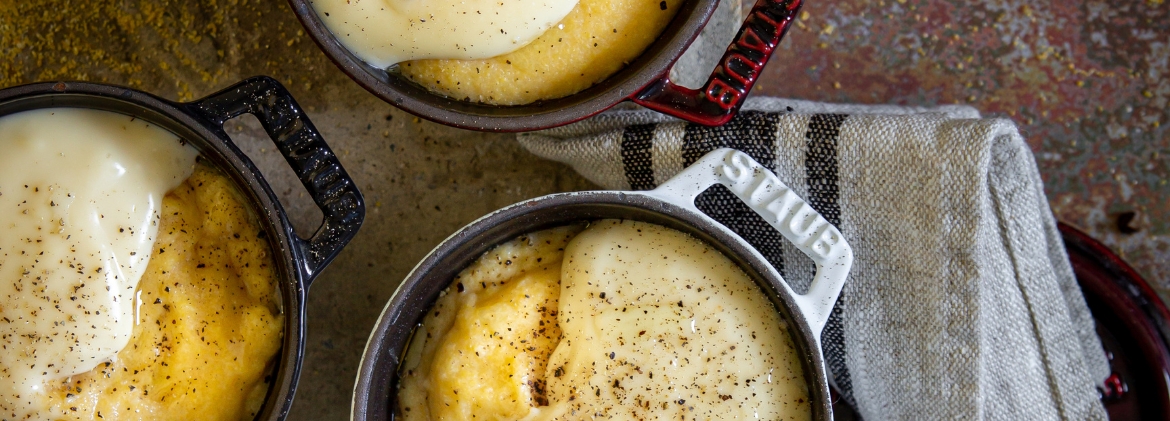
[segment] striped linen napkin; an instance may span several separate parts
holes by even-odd
[[[690,124],[646,110],[614,110],[569,126],[518,135],[519,142],[534,154],[571,165],[579,174],[608,189],[653,189],[709,151],[722,147],[739,148],[766,166],[843,232],[855,252],[854,267],[821,339],[832,385],[865,420],[947,419],[1105,419],[1095,385],[1109,374],[1108,364],[1056,228],[1032,154],[1011,120],[982,118],[974,108],[959,106],[927,108],[825,104],[754,96],[735,119],[720,128]],[[798,292],[805,291],[815,269],[812,262],[725,189],[718,185],[699,197],[696,205],[753,244]]]

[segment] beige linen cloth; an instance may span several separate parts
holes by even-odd
[[[973,108],[958,106],[926,108],[824,104],[771,98],[751,98],[737,119],[717,129],[690,124],[646,110],[616,110],[561,128],[518,135],[520,143],[535,155],[569,164],[585,177],[608,189],[651,189],[709,151],[721,147],[739,148],[764,164],[844,233],[857,258],[834,315],[822,336],[831,382],[865,420],[994,420],[1105,419],[1095,386],[1109,370],[1091,318],[1059,237],[1032,154],[1011,120],[981,117]],[[758,249],[798,291],[803,291],[813,274],[813,264],[724,189],[717,186],[700,197],[698,206],[733,229]]]

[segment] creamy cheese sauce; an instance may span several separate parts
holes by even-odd
[[[59,108],[28,111],[0,118],[0,354],[0,413],[4,419],[20,420],[45,417],[44,382],[87,372],[116,355],[128,342],[135,324],[135,288],[152,254],[163,196],[192,173],[197,151],[166,130],[129,116],[96,110]]]
[[[322,21],[345,47],[365,62],[384,69],[399,62],[420,59],[484,59],[508,53],[527,45],[564,18],[577,5],[577,0],[311,0],[312,4]]]
[[[810,409],[798,355],[773,305],[739,267],[715,249],[683,233],[652,224],[629,221],[604,220],[583,231],[566,248],[562,272],[559,323],[564,335],[549,361],[548,398],[551,407],[543,410],[561,417],[577,419],[602,414],[620,419],[809,419]]]
[[[406,369],[399,397],[401,414],[408,420],[555,420],[596,418],[627,419],[809,420],[812,413],[800,353],[772,303],[737,265],[713,247],[677,230],[636,221],[602,220],[593,223],[564,246],[539,253],[539,240],[532,246],[509,243],[487,254],[471,268],[489,267],[498,262],[519,265],[508,277],[482,270],[466,270],[421,327],[404,364]],[[533,297],[556,305],[555,315],[561,335],[546,363],[514,365],[507,370],[493,369],[484,358],[486,350],[514,349],[515,362],[537,357],[543,347],[527,347],[515,338],[539,338],[548,326],[543,322],[533,328],[507,319],[507,331],[486,328],[483,335],[467,337],[446,326],[475,314],[479,291],[465,287],[482,282],[488,287],[530,283],[543,270],[523,262],[536,260],[545,262],[560,261],[559,296],[543,298],[527,292],[504,298],[518,305]],[[452,342],[461,342],[457,364],[429,356]],[[433,373],[475,373],[455,383]],[[499,396],[520,396],[509,405],[500,404]],[[536,232],[526,238],[563,237]],[[524,410],[522,417],[509,416]]]

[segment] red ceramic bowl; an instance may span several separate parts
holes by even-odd
[[[414,83],[363,62],[342,45],[324,25],[308,0],[288,0],[307,31],[330,58],[348,75],[367,90],[389,103],[421,117],[444,124],[472,130],[512,132],[535,130],[559,126],[592,116],[625,100],[630,100],[652,109],[693,122],[708,125],[722,125],[735,115],[801,6],[803,0],[758,0],[736,37],[702,89],[694,90],[674,84],[666,77],[674,63],[697,36],[714,11],[719,0],[688,0],[656,41],[640,56],[623,69],[592,87],[567,97],[516,106],[502,106],[462,101],[435,94]]]
[[[1100,390],[1103,404],[1111,420],[1170,419],[1170,312],[1150,285],[1131,267],[1104,245],[1069,225],[1060,224],[1059,228],[1077,279],[1097,325],[1097,331],[1107,354],[1112,372]]]

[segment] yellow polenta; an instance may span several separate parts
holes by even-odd
[[[576,7],[562,21],[527,46],[508,54],[482,60],[420,60],[401,63],[399,69],[404,76],[430,90],[456,99],[500,105],[516,105],[571,95],[603,80],[619,70],[642,53],[658,36],[678,11],[683,0],[580,0]]]
[[[410,345],[400,386],[399,407],[406,420],[451,420],[502,421],[523,419],[532,408],[545,405],[545,375],[548,359],[562,334],[556,322],[560,282],[561,257],[565,246],[582,227],[570,226],[533,233],[496,247],[460,273],[429,313]]]
[[[265,378],[281,345],[283,317],[278,310],[277,276],[268,243],[229,178],[200,163],[191,177],[164,197],[156,247],[138,287],[139,320],[129,344],[111,361],[90,372],[50,385],[48,392],[59,413],[76,414],[65,419],[94,420],[251,420],[262,404],[269,385]]]

